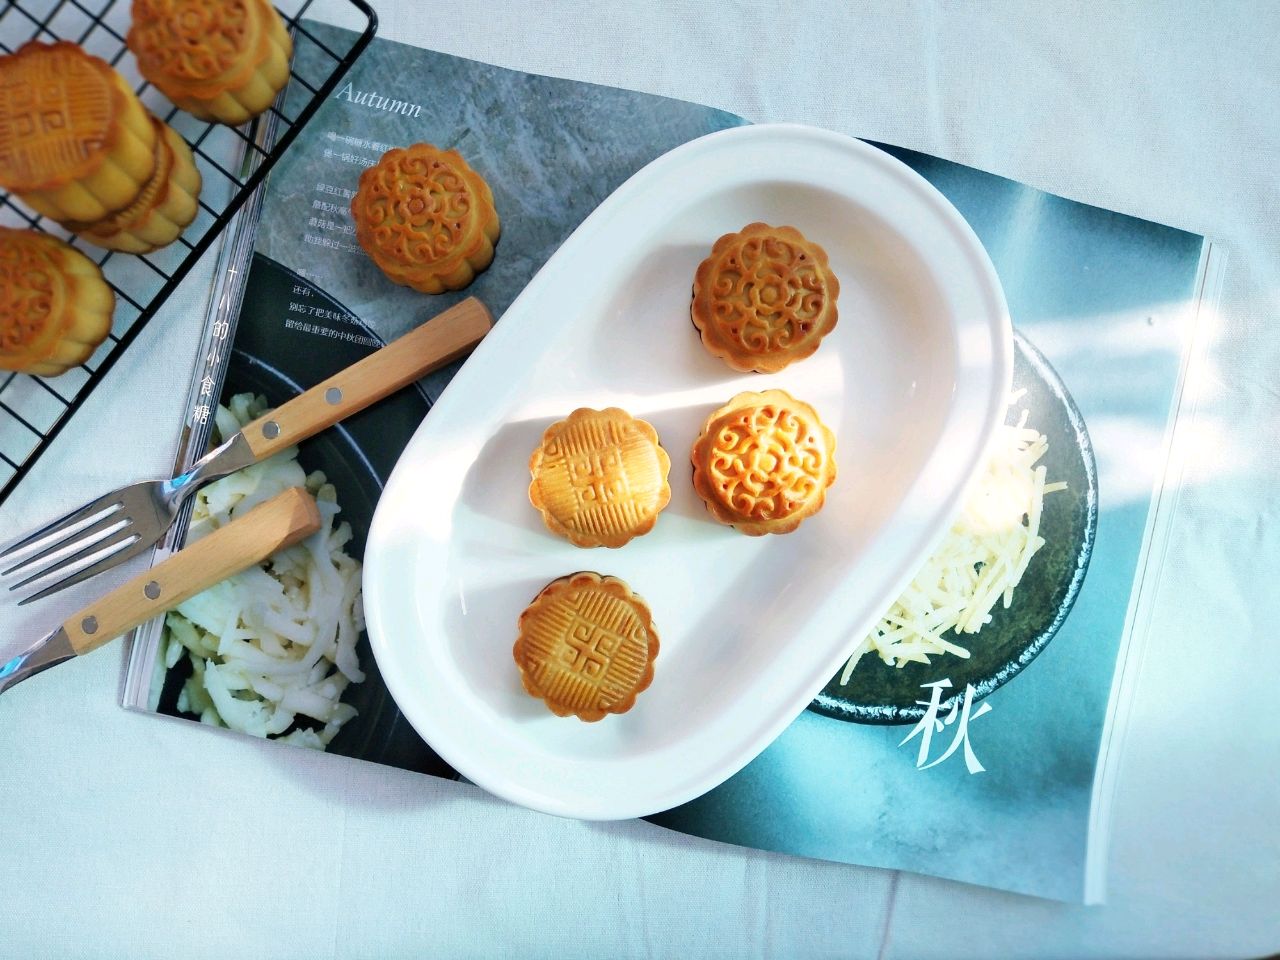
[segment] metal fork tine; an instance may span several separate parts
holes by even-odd
[[[124,562],[142,552],[152,545],[143,540],[135,538],[135,541],[125,541],[130,544],[122,550],[113,550],[97,561],[90,565],[22,600],[17,604],[21,606],[39,600],[59,591],[77,584],[105,570]]]
[[[90,558],[97,556],[104,551],[109,551],[113,556],[117,551],[110,548],[126,546],[139,538],[137,533],[127,526],[114,535],[106,537],[35,573],[9,587],[10,591],[18,590],[36,581],[65,571]]]
[[[61,538],[39,552],[25,558],[7,569],[0,571],[0,577],[7,576],[41,563],[55,554],[70,547],[73,541],[86,546],[103,539],[106,534],[121,524],[130,524],[131,520],[119,510],[112,510],[100,519]]]
[[[7,558],[53,535],[91,518],[109,508],[116,510],[122,509],[120,491],[113,491],[48,523],[16,543],[12,544],[0,553],[0,560]]]

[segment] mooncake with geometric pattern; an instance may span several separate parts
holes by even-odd
[[[591,572],[580,572],[550,582],[520,616],[513,654],[527,692],[543,700],[554,714],[564,717],[572,715],[591,723],[611,714],[624,713],[634,705],[637,695],[652,683],[660,642],[648,605],[620,579]]]
[[[109,64],[69,42],[45,43],[30,41],[13,54],[0,58],[0,184],[41,214],[59,220],[95,221],[132,203],[154,171],[156,130],[137,96]]]
[[[652,529],[660,512],[670,501],[671,491],[668,481],[671,460],[660,445],[656,431],[651,425],[616,407],[599,410],[580,408],[548,427],[530,459],[530,503],[539,510],[548,529],[581,547],[618,547]]]
[[[288,81],[292,42],[280,15],[267,0],[134,0],[127,44],[136,56],[140,72],[178,107],[201,119],[237,126],[267,110]]]
[[[694,488],[714,517],[748,535],[783,534],[794,531],[802,521],[823,508],[826,490],[836,480],[835,438],[812,407],[779,389],[741,393],[709,415],[691,452]]]
[[[406,148],[395,148],[385,153],[377,164],[363,171],[350,207],[359,244],[391,281],[431,294],[463,288],[491,263],[501,227],[490,188],[456,150],[443,151],[429,144],[419,143]]]
[[[174,241],[192,221],[197,213],[201,179],[189,146],[170,126],[153,117],[158,133],[156,144],[157,165],[155,172],[131,205],[95,223],[62,222],[64,226],[89,242],[103,248],[138,254],[151,252]]]
[[[791,226],[774,227],[758,222],[721,237],[695,273],[690,315],[705,348],[738,371],[775,372],[812,354],[837,323],[838,280],[831,271],[826,252]]]
[[[62,241],[37,231],[0,227],[0,369],[15,370],[43,376],[55,376],[87,360],[109,332],[115,296],[94,262]]]

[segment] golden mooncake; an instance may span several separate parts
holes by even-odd
[[[0,58],[0,183],[41,214],[59,220],[96,221],[132,203],[154,171],[156,130],[137,96],[109,64],[65,40],[50,44],[30,41],[13,54]]]
[[[659,513],[670,502],[671,490],[668,481],[670,461],[651,425],[618,408],[599,410],[581,408],[549,427],[531,457],[529,498],[549,529],[581,547],[618,547],[652,529]]]
[[[103,248],[138,254],[150,252],[172,243],[192,221],[197,213],[201,179],[189,146],[170,126],[153,117],[159,134],[156,145],[157,161],[156,172],[143,188],[137,199],[127,207],[95,223],[84,224],[69,221],[62,224],[87,241]]]
[[[690,315],[706,349],[737,371],[774,372],[811,355],[837,323],[838,279],[831,273],[826,252],[791,226],[774,227],[758,222],[721,237],[695,273]]]
[[[835,481],[835,436],[820,420],[814,408],[781,390],[741,393],[709,416],[691,452],[694,488],[715,518],[751,536],[789,533],[823,506],[826,489]]]
[[[501,226],[489,186],[455,150],[442,151],[429,144],[421,143],[405,148],[394,148],[383,155],[378,164],[365,170],[350,205],[358,242],[383,272],[393,281],[428,294],[463,288],[491,263]]]
[[[127,44],[136,56],[140,72],[177,106],[199,118],[237,126],[267,110],[288,81],[292,42],[278,11],[266,0],[134,0]]]
[[[51,236],[33,231],[0,227],[0,369],[15,370],[43,376],[55,376],[87,360],[110,331],[114,297],[98,266],[80,252]]]
[[[546,586],[520,616],[513,654],[527,692],[543,700],[554,714],[594,722],[611,713],[624,713],[634,705],[637,695],[651,684],[660,643],[648,606],[621,579],[585,571],[555,580]]]

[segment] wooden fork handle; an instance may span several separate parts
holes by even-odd
[[[476,298],[468,298],[367,357],[327,379],[246,426],[242,430],[254,455],[260,460],[307,438],[469,352],[492,328],[492,319],[486,307]]]
[[[314,499],[301,487],[293,487],[256,506],[247,513],[187,547],[113,591],[64,622],[63,627],[76,653],[83,655],[230,576],[260,562],[319,530],[321,520]]]

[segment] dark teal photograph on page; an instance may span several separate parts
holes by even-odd
[[[744,770],[700,799],[649,819],[664,826],[705,837],[795,854],[903,869],[1068,901],[1098,898],[1097,879],[1086,876],[1105,853],[1105,838],[1095,828],[1095,788],[1117,662],[1126,644],[1130,603],[1145,564],[1146,530],[1163,478],[1161,453],[1175,409],[1191,337],[1204,238],[1068,200],[944,160],[886,146],[938,188],[969,221],[993,260],[1006,294],[1015,329],[1014,389],[1007,429],[1013,435],[1019,422],[1045,439],[1046,488],[1037,528],[1045,543],[1030,557],[1006,609],[1001,596],[978,632],[942,634],[961,654],[942,649],[923,663],[896,660],[888,643],[883,654],[865,640],[855,665],[841,669],[806,712]],[[956,554],[933,564],[912,587],[929,591],[951,574],[945,563],[974,563],[982,517],[967,523],[965,514],[944,545]],[[877,632],[915,637],[931,628],[905,614],[943,610],[952,593],[931,602],[900,603]],[[1010,467],[1007,457],[982,480],[998,491]],[[1014,449],[1035,442],[1010,436]]]

